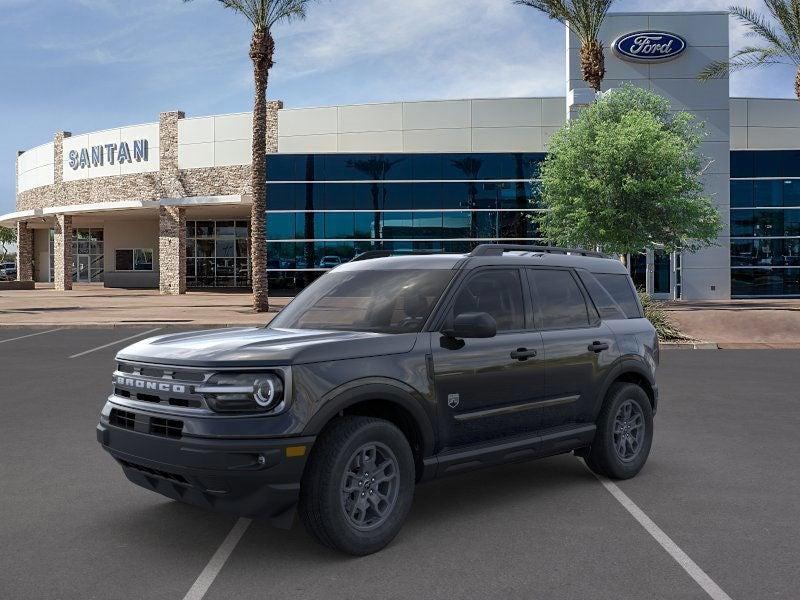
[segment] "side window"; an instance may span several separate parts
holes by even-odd
[[[642,314],[629,277],[624,274],[610,274],[596,273],[594,276],[623,310],[627,318],[641,318]]]
[[[531,269],[527,271],[531,278],[535,289],[531,291],[542,322],[538,324],[541,329],[561,329],[589,327],[589,315],[584,297],[577,283],[570,272],[565,270]]]
[[[466,282],[458,291],[448,321],[452,321],[459,314],[470,312],[484,312],[490,314],[496,321],[498,331],[506,331],[521,330],[525,328],[523,293],[519,271],[515,269],[492,269],[479,272],[469,278]]]
[[[577,271],[579,276],[601,316],[605,320],[622,320],[627,319],[625,312],[606,290],[590,272],[582,270]]]

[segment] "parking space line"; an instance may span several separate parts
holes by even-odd
[[[38,332],[17,337],[3,340],[0,340],[0,344],[14,341],[45,334],[63,330],[60,328],[56,329]]]
[[[182,600],[201,600],[205,595],[252,521],[246,518],[239,518],[187,593]]]
[[[103,349],[108,347],[122,343],[126,341],[152,333],[161,329],[163,329],[159,327],[143,332],[118,340],[69,356],[69,359],[77,358]]]
[[[636,520],[708,595],[712,600],[732,600],[729,595],[725,592],[659,527],[612,481],[602,476],[593,473],[600,482],[606,489]]]

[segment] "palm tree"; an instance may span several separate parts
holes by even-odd
[[[272,67],[275,47],[272,31],[273,26],[281,22],[305,18],[307,5],[314,0],[218,0],[224,7],[235,11],[244,16],[253,27],[249,55],[253,63],[255,90],[253,117],[252,163],[252,186],[251,229],[253,233],[251,243],[251,262],[254,311],[261,312],[269,310],[265,225],[266,201],[266,166],[265,162],[267,118],[266,111],[266,95],[269,71]]]
[[[614,0],[514,0],[514,4],[529,6],[545,13],[549,18],[554,19],[567,26],[570,30],[581,42],[580,59],[582,78],[596,92],[600,91],[602,81],[605,75],[603,46],[598,37],[601,26]]]
[[[758,67],[774,64],[790,64],[796,67],[795,94],[800,100],[800,0],[764,0],[771,20],[747,7],[732,6],[729,12],[745,25],[749,37],[757,38],[762,45],[746,46],[734,52],[728,61],[716,61],[707,66],[699,75],[700,80],[723,77],[732,71]]]

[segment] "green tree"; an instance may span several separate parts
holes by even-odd
[[[6,262],[8,255],[8,246],[16,242],[16,232],[13,228],[9,228],[0,226],[0,251],[2,251],[0,262]]]
[[[734,6],[729,9],[731,14],[744,24],[747,30],[747,36],[758,39],[759,45],[748,45],[734,52],[728,61],[713,61],[698,75],[701,80],[723,77],[730,72],[776,64],[790,64],[796,68],[795,85],[795,94],[800,100],[800,0],[764,0],[769,14],[768,18],[747,7]]]
[[[704,246],[714,244],[721,227],[720,215],[708,198],[704,197],[701,177],[708,163],[697,152],[704,134],[702,124],[695,123],[693,116],[684,112],[670,113],[670,102],[654,93],[628,84],[602,95],[574,120],[564,125],[549,141],[549,151],[541,170],[542,204],[549,210],[539,218],[544,236],[557,245],[600,249],[625,256],[659,244],[668,252],[680,250],[695,251]]]
[[[528,6],[543,12],[549,17],[567,26],[570,30],[581,42],[580,55],[580,62],[582,77],[596,93],[600,91],[602,81],[605,75],[603,44],[598,38],[601,26],[614,0],[514,0],[514,4]]]
[[[269,71],[274,64],[275,43],[272,34],[272,27],[281,22],[305,18],[307,5],[314,0],[217,0],[226,8],[234,10],[246,18],[253,27],[249,55],[253,64],[255,93],[253,115],[252,168],[252,186],[251,229],[253,233],[251,241],[251,262],[254,311],[269,311],[267,272],[267,255],[265,229],[265,220],[267,204],[266,191],[266,166],[265,162],[267,122],[266,113],[266,99]]]

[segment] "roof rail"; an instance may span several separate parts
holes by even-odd
[[[361,253],[355,256],[348,262],[353,262],[399,255],[402,256],[421,255],[440,254],[444,252],[443,250],[400,250],[396,251],[392,250],[369,250]]]
[[[589,257],[604,258],[608,258],[608,256],[602,253],[576,248],[567,248],[547,246],[504,244],[480,244],[468,255],[473,256],[501,256],[504,252],[515,251],[552,254],[577,255]]]

